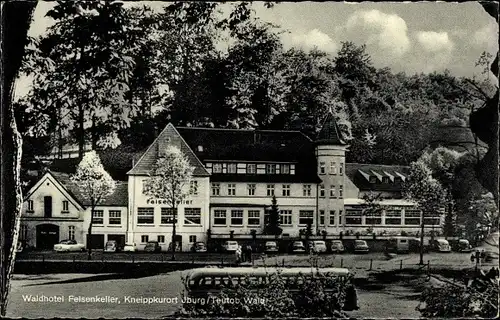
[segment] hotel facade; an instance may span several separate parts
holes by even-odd
[[[242,130],[185,127],[177,128],[169,123],[128,172],[128,181],[118,182],[115,192],[104,200],[95,210],[92,231],[93,242],[102,247],[106,241],[116,240],[122,243],[136,243],[140,251],[148,241],[155,240],[166,250],[170,244],[174,214],[164,200],[151,198],[144,194],[142,185],[158,159],[169,144],[178,147],[187,158],[194,169],[189,196],[177,207],[176,240],[183,250],[189,250],[194,242],[207,240],[208,229],[212,236],[249,235],[254,229],[258,235],[262,233],[266,211],[270,208],[273,196],[277,198],[283,234],[294,237],[311,222],[314,233],[320,234],[324,232],[331,235],[372,231],[377,234],[395,234],[417,232],[420,228],[421,214],[413,204],[401,198],[402,183],[407,179],[409,167],[365,164],[345,163],[345,157],[348,147],[341,137],[334,117],[330,113],[315,141],[298,131]],[[91,215],[88,201],[71,181],[69,175],[50,171],[42,176],[26,195],[21,220],[21,239],[32,247],[49,249],[60,240],[72,239],[85,244]],[[363,196],[370,191],[382,196],[380,203],[384,209],[376,216],[365,216]],[[426,217],[424,222],[427,228],[441,229],[442,216]]]

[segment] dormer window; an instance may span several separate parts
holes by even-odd
[[[198,148],[198,152],[203,152],[204,150],[203,146],[202,145],[198,145],[197,150]]]
[[[385,183],[389,183],[389,177],[385,177],[385,175],[382,179],[382,182]]]
[[[371,183],[376,183],[377,180],[375,176],[370,176],[369,181]]]
[[[267,164],[266,167],[266,174],[276,174],[276,165],[272,164]]]

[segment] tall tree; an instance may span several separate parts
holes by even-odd
[[[263,234],[272,235],[281,235],[282,231],[282,229],[280,226],[280,212],[278,207],[277,200],[275,196],[273,196],[272,201],[271,207],[268,213],[267,217],[263,231]]]
[[[105,198],[113,193],[116,187],[116,183],[106,171],[103,166],[98,155],[95,151],[90,151],[85,154],[78,166],[76,172],[72,177],[72,181],[78,186],[83,196],[90,201],[91,205],[90,218],[88,230],[87,246],[88,252],[88,260],[91,260],[92,244],[93,246],[92,235],[92,229],[95,209]]]
[[[425,217],[429,215],[432,216],[436,215],[442,207],[445,199],[445,192],[440,184],[436,179],[432,177],[432,172],[423,161],[418,161],[411,163],[409,176],[407,181],[403,183],[403,194],[406,199],[415,203],[417,208],[421,211],[420,251],[420,265],[424,264],[423,259]]]
[[[369,193],[365,193],[362,198],[364,201],[362,212],[362,216],[363,215],[373,220],[373,222],[370,227],[372,232],[374,228],[374,218],[381,216],[383,209],[382,205],[380,203],[383,198],[381,193],[377,193],[370,191]]]
[[[149,178],[144,181],[144,193],[149,196],[165,200],[170,207],[173,215],[172,224],[172,235],[171,240],[172,256],[172,260],[175,260],[177,211],[178,206],[190,193],[190,185],[194,168],[190,164],[186,156],[176,147],[169,145],[165,151],[158,160],[151,171]]]

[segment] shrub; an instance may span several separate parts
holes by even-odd
[[[246,284],[226,287],[211,297],[210,302],[218,301],[222,303],[185,303],[177,316],[184,317],[209,318],[216,317],[272,318],[297,317],[321,317],[348,318],[347,314],[342,311],[349,291],[352,287],[349,279],[342,279],[325,275],[319,275],[311,278],[300,275],[293,280],[298,290],[293,292],[288,290],[289,284],[279,273],[270,275],[263,284],[252,284],[246,280]],[[325,291],[326,286],[333,289],[330,291]]]

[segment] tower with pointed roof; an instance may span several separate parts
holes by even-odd
[[[321,181],[318,185],[317,199],[316,228],[318,232],[326,231],[330,234],[339,232],[343,230],[344,218],[344,194],[345,156],[348,146],[343,138],[333,112],[330,110],[316,139],[315,144],[315,150],[317,162],[317,169],[318,175]]]

